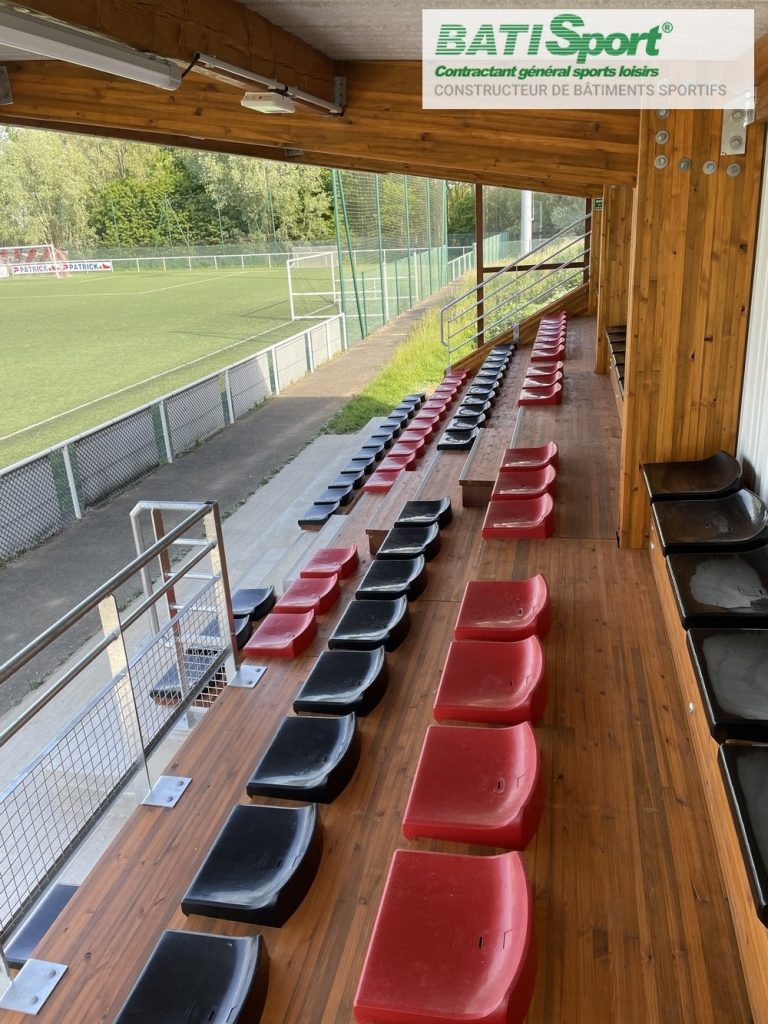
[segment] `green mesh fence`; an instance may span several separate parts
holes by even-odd
[[[463,253],[452,248],[450,260],[447,243],[447,187],[444,181],[396,175],[378,175],[353,171],[333,171],[333,185],[337,227],[338,283],[341,305],[346,314],[349,340],[353,341],[365,336],[441,288],[458,275],[458,260]]]

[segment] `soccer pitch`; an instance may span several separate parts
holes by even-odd
[[[308,322],[291,323],[286,269],[282,267],[254,269],[126,272],[73,275],[67,278],[41,277],[11,278],[0,282],[1,333],[0,338],[0,439],[0,466],[7,465],[116,416],[249,355],[301,330]],[[46,420],[52,421],[26,431],[22,429]]]

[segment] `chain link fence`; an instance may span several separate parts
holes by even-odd
[[[286,387],[347,348],[344,317],[337,315],[307,327],[295,335],[136,410],[0,471],[0,561],[8,560],[53,536],[90,509],[207,439]]]

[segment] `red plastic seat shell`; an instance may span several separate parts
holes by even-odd
[[[466,585],[454,631],[454,639],[459,640],[513,641],[520,640],[532,635],[545,636],[550,626],[550,607],[547,583],[542,574],[527,579],[507,581],[471,581]]]
[[[418,459],[423,457],[425,450],[425,442],[423,438],[413,439],[408,439],[404,441],[400,438],[392,447],[388,452],[388,456],[413,453]]]
[[[412,451],[408,451],[400,453],[394,453],[390,450],[379,465],[376,472],[397,471],[401,469],[413,470],[416,459],[416,453]]]
[[[542,446],[505,449],[500,467],[500,473],[522,469],[542,468],[549,465],[557,469],[559,464],[559,453],[557,445],[552,441]]]
[[[556,470],[551,464],[542,468],[520,469],[512,469],[500,473],[495,482],[491,496],[491,501],[500,500],[515,500],[536,498],[548,493],[554,496],[556,492]]]
[[[437,721],[461,721],[511,725],[524,721],[537,722],[543,714],[548,699],[543,648],[538,637],[533,635],[517,642],[453,641],[450,645],[438,687],[433,713]]]
[[[564,344],[554,348],[534,348],[531,357],[531,362],[550,362],[554,360],[564,360],[566,351]]]
[[[308,578],[333,575],[338,575],[339,579],[345,579],[353,574],[359,563],[358,551],[355,545],[345,547],[320,549],[313,554],[300,573],[301,578]]]
[[[480,857],[398,849],[394,854],[354,1002],[354,1017],[361,1024],[469,1024],[522,1024],[528,1011],[535,981],[535,951],[532,932],[533,911],[531,894],[520,853]]]
[[[552,386],[563,381],[564,376],[562,370],[547,374],[534,373],[527,373],[523,383],[523,389],[534,389]]]
[[[564,361],[557,361],[550,363],[538,362],[529,365],[526,372],[526,376],[549,376],[553,373],[562,372],[564,368]]]
[[[367,492],[378,493],[387,493],[397,481],[405,470],[401,468],[396,470],[385,470],[375,471],[367,480],[363,485],[362,490]]]
[[[554,405],[562,403],[562,384],[558,383],[547,387],[537,388],[532,388],[524,387],[521,391],[518,400],[518,406],[533,405]]]
[[[408,428],[401,433],[399,440],[401,441],[406,440],[423,439],[427,441],[432,437],[436,430],[436,422],[422,423],[415,426],[409,424]]]
[[[317,626],[314,612],[299,613],[279,612],[272,611],[263,619],[243,649],[245,658],[270,657],[295,658],[308,647],[316,635]]]
[[[538,827],[543,809],[543,789],[538,748],[533,728],[528,721],[505,728],[431,726],[427,729],[403,819],[402,832],[408,839],[427,838],[508,849],[523,850],[528,846]]]
[[[488,506],[482,528],[482,536],[486,539],[545,539],[554,533],[554,504],[551,494],[547,493],[537,498],[492,499]]]
[[[333,574],[322,577],[300,577],[291,583],[274,606],[276,612],[294,612],[313,611],[316,615],[324,614],[334,606],[340,597],[339,575]]]

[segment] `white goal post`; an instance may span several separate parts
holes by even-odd
[[[67,255],[51,243],[40,243],[36,245],[12,245],[8,246],[0,245],[0,277],[8,277],[43,274],[49,274],[61,277],[67,274],[66,264]]]
[[[291,320],[323,318],[338,312],[340,301],[338,266],[338,257],[335,251],[328,250],[290,257],[286,262],[287,271]]]

